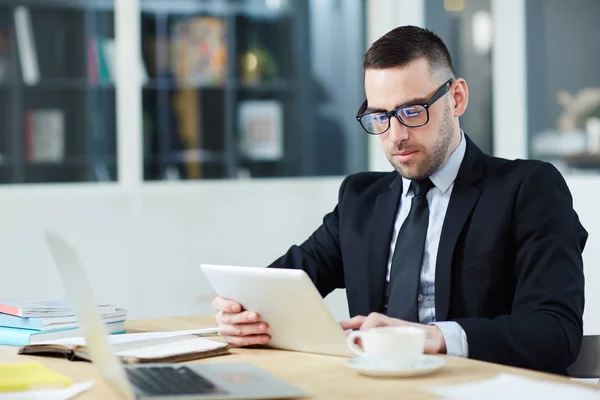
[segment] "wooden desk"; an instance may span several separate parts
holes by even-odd
[[[455,383],[480,380],[492,377],[502,372],[546,380],[569,382],[574,385],[585,385],[580,382],[572,382],[568,378],[466,359],[447,357],[447,364],[440,370],[431,375],[421,377],[398,379],[389,379],[365,377],[344,366],[344,358],[266,349],[243,349],[233,348],[230,355],[222,356],[196,361],[206,363],[243,361],[250,362],[269,371],[274,375],[313,394],[315,399],[357,399],[378,398],[435,399],[434,395],[426,391],[428,385]],[[92,399],[112,399],[117,397],[104,382],[91,363],[83,362],[74,362],[44,357],[18,356],[16,347],[0,346],[0,363],[15,362],[35,359],[53,369],[73,378],[77,382],[94,381],[93,388],[77,397],[77,400]],[[127,321],[126,326],[129,332],[181,330],[215,326],[214,316],[202,316],[200,317],[183,317],[151,320]]]

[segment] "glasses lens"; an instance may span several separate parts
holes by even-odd
[[[379,134],[384,132],[388,129],[389,125],[389,118],[386,114],[382,113],[371,113],[365,115],[361,117],[360,121],[363,127],[370,133],[375,134]]]
[[[423,125],[427,122],[428,116],[426,108],[422,106],[417,105],[400,108],[398,111],[398,115],[401,120],[408,126],[419,126]]]

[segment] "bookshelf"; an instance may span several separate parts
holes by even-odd
[[[215,179],[245,177],[286,177],[319,175],[315,149],[318,139],[313,116],[317,107],[311,67],[309,0],[140,0],[141,36],[140,72],[142,76],[144,180],[182,179]],[[6,71],[0,77],[0,183],[117,181],[115,88],[113,82],[114,0],[4,0],[0,5],[0,75],[4,64]],[[29,45],[23,39],[23,22],[16,17],[16,9],[26,9],[33,40]],[[36,55],[38,74],[32,74],[24,52]]]
[[[3,140],[0,144],[0,183],[78,182],[85,181],[111,181],[116,179],[115,146],[114,89],[111,85],[98,85],[91,81],[88,72],[88,45],[91,38],[101,35],[113,35],[112,14],[108,2],[29,0],[4,0],[0,6],[0,36],[6,39],[6,46],[0,46],[0,69],[4,69],[4,74],[0,76],[1,104],[4,111],[3,122],[0,127]]]
[[[141,0],[142,70],[146,77],[143,87],[144,173],[145,180],[234,178],[242,174],[258,177],[311,175],[311,137],[300,133],[310,131],[310,119],[303,117],[311,113],[308,65],[308,1],[279,1],[274,8],[264,1],[219,0],[213,1],[171,0],[167,1]],[[117,181],[115,88],[112,81],[106,40],[114,43],[113,0],[4,0],[0,6],[0,69],[5,68],[0,80],[0,183]],[[198,29],[209,35],[215,27],[220,30],[222,69],[218,78],[205,79],[200,75],[185,77],[174,53],[175,41],[185,41],[186,29]],[[279,157],[246,156],[253,153],[240,148],[245,131],[239,117],[241,103],[251,104],[275,103],[276,117],[280,120]],[[258,68],[252,73],[242,67],[242,58],[254,52],[258,55]],[[26,24],[16,16],[16,9],[27,11]],[[33,39],[28,42],[22,38],[28,28]],[[188,58],[192,46],[206,43],[196,42],[187,45]],[[209,20],[213,27],[202,27]],[[31,76],[32,67],[38,72]]]
[[[235,178],[241,174],[256,177],[285,176],[298,176],[310,174],[310,142],[300,132],[310,132],[310,120],[302,117],[311,114],[310,87],[301,83],[309,81],[308,63],[310,58],[308,46],[308,1],[278,1],[279,7],[270,8],[265,1],[175,2],[167,4],[163,2],[145,1],[142,5],[142,34],[144,59],[149,60],[149,81],[144,85],[143,94],[146,147],[145,152],[145,176],[146,180],[163,179],[173,176],[179,179]],[[268,157],[244,148],[244,122],[240,118],[240,107],[259,106],[275,103],[273,118],[281,120],[279,142],[270,145],[281,148],[279,157],[275,157],[273,150]],[[220,38],[208,52],[214,62],[219,63],[220,57],[226,60],[220,67],[200,73],[202,66],[199,61],[187,73],[181,72],[182,65],[194,64],[189,61],[191,51],[184,43],[201,48],[205,43],[194,43],[194,34],[197,30]],[[246,60],[253,56],[258,68],[250,72]],[[304,159],[300,154],[309,152],[308,158]],[[183,44],[177,53],[177,43]]]

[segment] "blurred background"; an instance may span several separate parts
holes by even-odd
[[[367,137],[353,117],[364,98],[361,58],[371,42],[398,25],[410,24],[428,27],[440,35],[450,49],[458,75],[468,80],[471,100],[460,126],[485,152],[501,157],[542,159],[553,163],[563,174],[573,194],[575,207],[590,235],[585,257],[587,286],[586,332],[600,331],[600,285],[598,238],[600,223],[595,204],[600,197],[600,27],[600,1],[591,0],[0,0],[0,209],[0,297],[56,295],[62,290],[39,231],[46,227],[60,231],[75,245],[99,296],[127,307],[132,318],[207,313],[213,292],[199,270],[200,262],[265,266],[293,245],[304,240],[336,204],[339,185],[345,175],[366,170],[391,170],[376,139]],[[337,291],[325,300],[339,319],[347,314],[343,291]]]

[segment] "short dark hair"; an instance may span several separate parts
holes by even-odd
[[[429,63],[431,72],[442,71],[446,70],[453,75],[448,77],[455,77],[455,73],[450,53],[444,42],[433,32],[425,28],[410,26],[400,26],[390,31],[373,43],[364,55],[363,62],[363,69],[381,69],[406,66],[413,61],[424,57]]]

